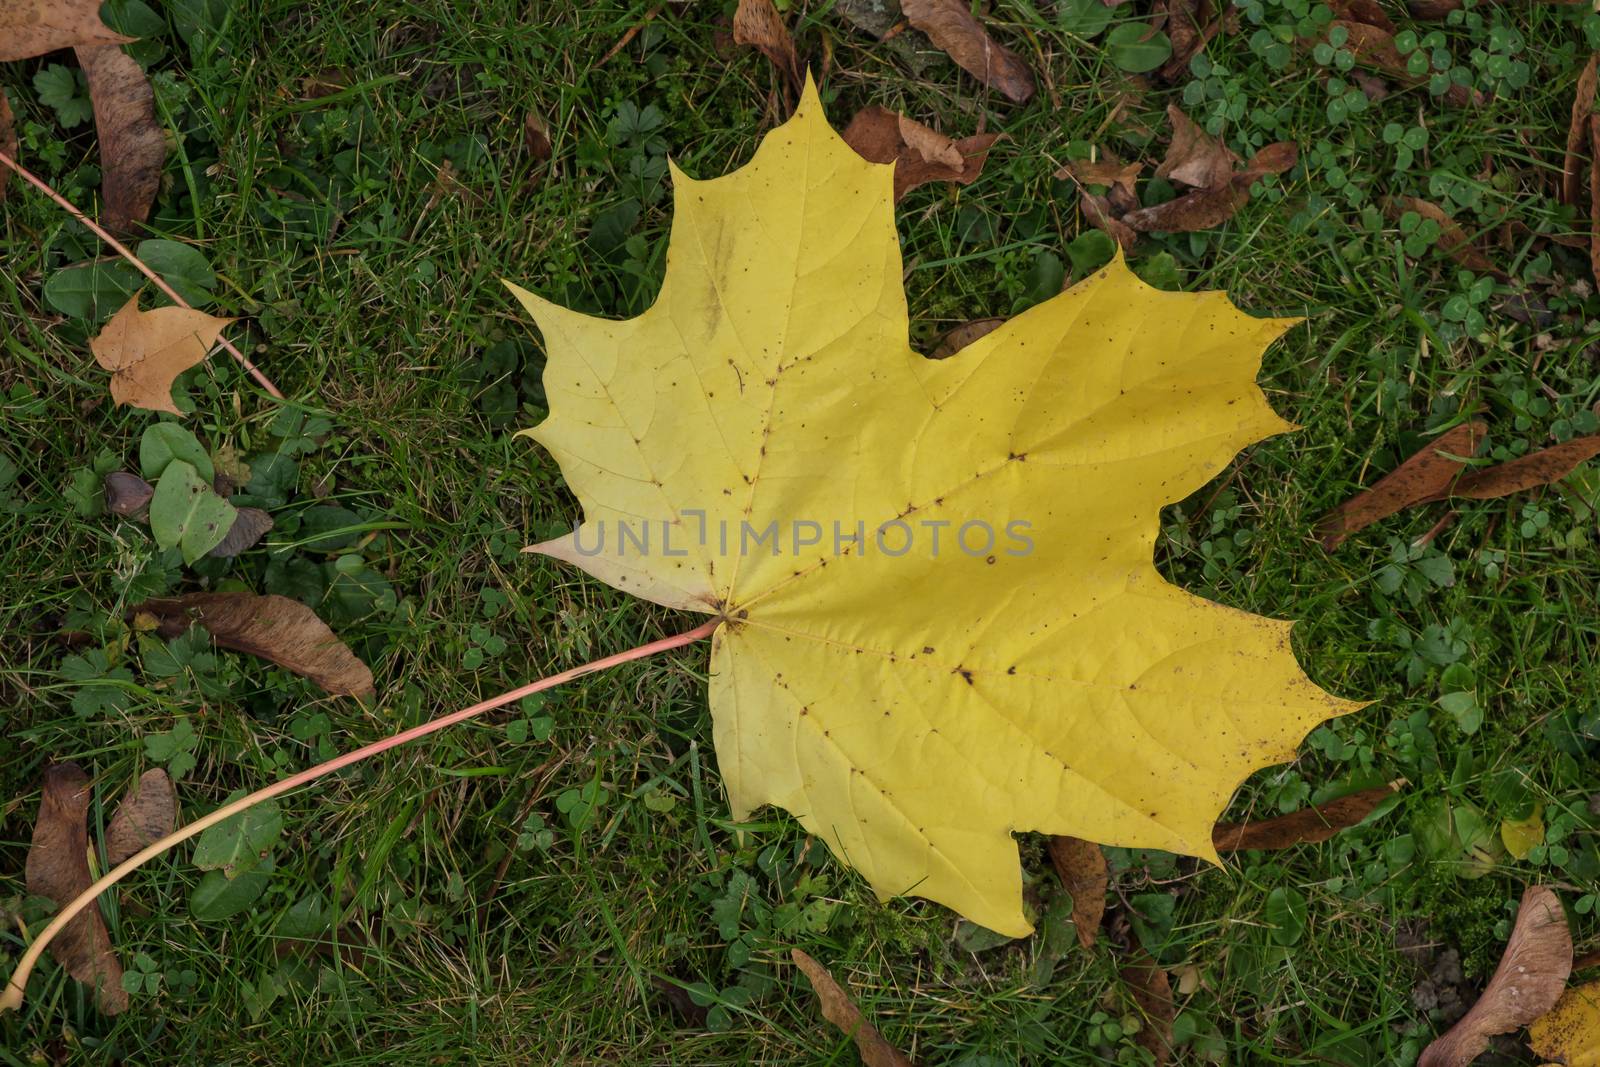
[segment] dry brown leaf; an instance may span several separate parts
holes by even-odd
[[[216,343],[223,328],[235,321],[180,307],[159,307],[145,313],[139,310],[137,293],[107,323],[100,334],[90,341],[91,352],[99,365],[111,372],[110,391],[115,402],[154,411],[164,411],[181,416],[170,395],[176,375],[203,361]]]
[[[217,645],[263,658],[314,681],[331,694],[361,696],[374,690],[371,671],[308,606],[286,597],[237,592],[191,594],[174,598],[149,600],[132,610],[156,616],[164,636],[176,636],[195,622],[204,627]]]
[[[851,148],[864,158],[877,163],[894,163],[894,199],[898,201],[914,188],[936,181],[946,181],[962,185],[971,184],[981,173],[989,150],[1000,135],[996,133],[979,134],[955,141],[922,124],[876,105],[861,109],[844,131],[842,137]]]
[[[69,763],[50,766],[45,773],[39,812],[25,866],[27,892],[53,900],[61,908],[93,884],[87,858],[88,843],[87,816],[90,799],[89,779],[77,764]],[[96,989],[100,1010],[109,1016],[127,1008],[129,995],[122,988],[122,969],[114,951],[97,902],[82,910],[49,945],[49,952],[74,979]]]
[[[1164,203],[1130,212],[1121,221],[1137,232],[1156,231],[1178,233],[1209,229],[1228,221],[1250,198],[1250,190],[1255,181],[1267,174],[1281,173],[1293,166],[1297,158],[1297,149],[1291,142],[1279,142],[1264,147],[1238,172],[1221,185],[1194,191]]]
[[[1077,939],[1086,950],[1094,945],[1105,910],[1105,899],[1109,884],[1109,870],[1103,851],[1098,844],[1070,836],[1051,836],[1046,843],[1053,867],[1072,900],[1072,918]]]
[[[1392,35],[1399,31],[1378,0],[1330,0],[1329,5],[1336,18],[1374,26]]]
[[[1580,206],[1581,188],[1581,155],[1589,136],[1589,120],[1593,110],[1597,85],[1597,66],[1600,62],[1600,53],[1592,53],[1579,76],[1571,109],[1563,166],[1562,202],[1575,207]]]
[[[76,48],[77,57],[87,77],[99,143],[102,178],[103,225],[114,233],[126,233],[146,220],[159,186],[167,149],[165,134],[155,118],[153,91],[141,67],[116,44]]]
[[[1347,31],[1348,37],[1344,46],[1358,62],[1376,69],[1398,82],[1409,85],[1421,84],[1425,79],[1411,75],[1406,62],[1394,42],[1394,35],[1381,27],[1347,19],[1334,19],[1329,24],[1329,31],[1340,26]],[[1453,105],[1460,106],[1482,103],[1482,95],[1475,89],[1452,83],[1442,98]]]
[[[1097,161],[1071,161],[1055,172],[1055,178],[1070,178],[1079,184],[1108,187],[1107,200],[1112,209],[1118,211],[1130,210],[1137,205],[1136,180],[1144,165],[1138,162],[1124,164],[1116,157],[1108,153]]]
[[[1494,499],[1552,483],[1570,474],[1579,464],[1600,454],[1600,433],[1573,439],[1504,463],[1467,473],[1433,498],[1462,497],[1477,499]]]
[[[1167,111],[1173,132],[1172,140],[1162,162],[1155,171],[1155,175],[1198,188],[1207,189],[1219,186],[1229,181],[1242,162],[1232,150],[1208,134],[1175,105],[1169,104]]]
[[[1532,1023],[1529,1029],[1529,1045],[1541,1059],[1569,1067],[1595,1067],[1600,1064],[1600,980],[1568,988],[1549,1012]]]
[[[1026,103],[1036,92],[1035,79],[1027,64],[1015,53],[994,41],[983,26],[972,13],[966,0],[902,0],[902,11],[912,27],[926,34],[935,46],[946,53],[967,72],[1017,103]]]
[[[1158,16],[1165,15],[1165,30],[1173,47],[1170,58],[1161,65],[1157,72],[1162,79],[1171,83],[1186,77],[1193,56],[1204,50],[1224,24],[1211,0],[1158,0],[1154,10]]]
[[[113,866],[119,864],[147,846],[168,835],[177,827],[177,799],[174,785],[164,769],[155,768],[145,772],[122,798],[106,830],[105,847],[108,862]]]
[[[1448,1032],[1425,1048],[1417,1067],[1464,1067],[1488,1048],[1490,1037],[1523,1027],[1544,1015],[1560,999],[1572,967],[1573,945],[1565,913],[1557,895],[1545,886],[1532,886],[1525,890],[1505,953],[1478,1001]]]
[[[1165,970],[1141,948],[1135,948],[1132,962],[1120,969],[1120,977],[1128,988],[1142,1016],[1144,1024],[1134,1036],[1135,1042],[1153,1056],[1157,1067],[1162,1067],[1172,1059],[1172,1029],[1175,1007],[1168,976]]]
[[[1389,474],[1322,517],[1315,526],[1325,550],[1332,551],[1350,535],[1410,506],[1438,499],[1462,471],[1486,434],[1486,425],[1478,420],[1456,426],[1426,445]]]
[[[210,550],[208,555],[220,558],[232,558],[251,547],[274,526],[274,521],[268,513],[261,509],[253,507],[238,507],[236,511],[235,518],[223,540]]]
[[[152,485],[136,475],[121,470],[107,475],[104,481],[105,504],[110,512],[123,518],[142,518],[146,513],[154,492]]]
[[[8,0],[0,5],[0,63],[30,58],[61,49],[86,45],[129,43],[135,39],[114,32],[104,25],[99,16],[100,0]]]
[[[1085,192],[1080,198],[1085,218],[1095,227],[1105,232],[1114,239],[1124,252],[1131,252],[1137,242],[1137,233],[1118,216],[1110,205],[1106,197]]]
[[[1475,272],[1492,274],[1502,278],[1506,276],[1473,242],[1456,221],[1435,203],[1415,197],[1403,196],[1385,199],[1384,206],[1391,219],[1397,221],[1405,211],[1413,211],[1439,225],[1441,232],[1437,243],[1439,248],[1459,264]]]
[[[738,44],[755,47],[764,54],[797,94],[803,86],[804,80],[792,38],[772,0],[739,0],[733,19],[733,39]]]
[[[1213,845],[1218,852],[1281,849],[1304,843],[1315,843],[1327,840],[1340,831],[1358,824],[1397,790],[1391,784],[1364,790],[1318,805],[1277,817],[1234,824],[1218,824],[1213,830]]]
[[[535,162],[545,162],[552,158],[552,143],[549,136],[548,126],[536,112],[530,111],[526,116],[524,122],[524,143]]]
[[[1005,323],[1005,318],[994,317],[974,320],[957,326],[946,332],[938,343],[930,357],[936,359],[948,358]]]
[[[4,91],[0,89],[0,151],[14,161],[19,160],[19,144],[14,127],[14,118]],[[0,173],[0,201],[4,200],[11,173],[10,168],[4,168]]]
[[[846,992],[823,966],[801,949],[795,948],[791,954],[793,960],[806,976],[819,999],[824,1018],[854,1039],[859,1054],[866,1067],[913,1067],[909,1058],[888,1043],[859,1010]]]

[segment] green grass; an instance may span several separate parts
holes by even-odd
[[[268,548],[190,573],[155,551],[144,528],[73,506],[74,485],[97,493],[96,461],[132,466],[150,414],[113,407],[85,344],[97,323],[59,314],[41,293],[52,275],[102,249],[44,198],[13,184],[0,215],[0,633],[4,633],[0,960],[13,959],[42,912],[25,898],[23,864],[45,763],[76,758],[96,775],[99,820],[181,715],[198,735],[180,794],[189,814],[338,751],[541,675],[684,628],[686,621],[516,549],[567,524],[576,506],[547,456],[511,432],[543,416],[538,337],[498,282],[504,276],[588,311],[629,315],[647,304],[659,277],[671,206],[661,160],[710,177],[744,162],[773,118],[766,61],[717,43],[727,4],[670,5],[603,68],[597,61],[652,4],[319,3],[234,6],[212,32],[181,36],[207,4],[175,4],[148,58],[174,148],[152,229],[202,248],[219,275],[214,304],[293,401],[280,410],[220,354],[184,379],[197,435],[248,457],[302,448]],[[1247,309],[1309,318],[1270,352],[1260,380],[1280,413],[1305,428],[1252,449],[1214,485],[1166,512],[1159,565],[1190,591],[1263,614],[1302,619],[1296,641],[1306,671],[1332,691],[1379,702],[1314,734],[1295,763],[1253,777],[1230,814],[1277,813],[1341,790],[1405,776],[1411,783],[1394,811],[1322,845],[1237,857],[1222,871],[1156,854],[1113,853],[1134,937],[1199,982],[1181,1001],[1189,1057],[1238,1064],[1408,1063],[1432,1033],[1394,930],[1423,918],[1479,982],[1494,965],[1523,885],[1559,882],[1569,906],[1597,888],[1600,859],[1590,807],[1597,685],[1594,472],[1543,495],[1469,505],[1425,549],[1406,548],[1441,516],[1437,506],[1392,518],[1325,556],[1311,524],[1465,411],[1484,410],[1502,458],[1594,426],[1596,302],[1583,254],[1540,237],[1586,228],[1554,200],[1573,84],[1597,25],[1555,5],[1502,5],[1442,33],[1457,64],[1491,47],[1530,64],[1530,78],[1467,110],[1404,89],[1342,121],[1312,54],[1274,69],[1250,13],[1211,49],[1185,105],[1242,150],[1293,139],[1304,163],[1214,232],[1147,239],[1135,266],[1187,289],[1228,288]],[[931,1065],[1139,1062],[1100,1023],[1129,1015],[1112,937],[1078,950],[1037,840],[1022,848],[1040,935],[997,946],[926,901],[880,903],[778,812],[731,824],[711,751],[702,651],[690,649],[572,684],[544,702],[400,751],[291,798],[267,891],[233,920],[202,923],[188,909],[199,875],[182,852],[128,880],[107,916],[124,962],[143,956],[164,979],[114,1020],[48,964],[0,1039],[5,1062],[850,1063],[855,1052],[821,1020],[786,951],[803,946],[849,985],[889,1038]],[[793,3],[802,55],[833,54],[824,98],[835,123],[876,102],[963,135],[983,123],[1007,133],[971,188],[924,187],[899,207],[916,344],[927,349],[955,322],[1018,311],[1081,228],[1075,192],[1050,174],[1091,144],[1156,163],[1171,89],[1134,90],[1099,47],[1060,28],[1049,4],[994,3],[1000,35],[1023,51],[1047,88],[1019,109],[942,63],[917,76],[823,5]],[[130,603],[198,583],[195,575],[314,598],[376,671],[380,700],[368,710],[255,660],[188,646],[174,656],[120,622]],[[1475,881],[1415,850],[1444,803],[1473,805],[1489,831],[1537,803],[1560,839],[1522,863],[1497,855]],[[31,165],[85,206],[98,186],[92,129],[63,129],[31,84],[54,56],[0,70]],[[1514,278],[1485,298],[1451,261],[1383,217],[1386,194],[1441,201]],[[344,507],[355,533],[309,544],[295,526],[309,507]],[[84,698],[67,659],[98,651],[128,674]],[[1306,898],[1306,928],[1291,947],[1267,903],[1281,887]],[[1453,690],[1475,693],[1484,721],[1469,734],[1435,700]],[[530,109],[548,122],[556,157],[539,165],[523,142]],[[292,917],[320,903],[340,942],[292,935]],[[675,1011],[662,986],[697,986],[711,1017]],[[1527,326],[1504,309],[1515,292],[1548,307],[1548,323]],[[1409,162],[1381,131],[1427,129]],[[660,127],[607,135],[629,106]],[[1293,27],[1296,15],[1269,4],[1261,25]],[[343,87],[309,98],[308,78]]]

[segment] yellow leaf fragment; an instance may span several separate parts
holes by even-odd
[[[1570,1067],[1600,1067],[1600,980],[1568,988],[1549,1012],[1533,1022],[1529,1029],[1529,1042],[1534,1052],[1545,1059]]]
[[[767,136],[749,164],[719,179],[695,180],[674,169],[674,217],[662,293],[639,318],[612,322],[569,311],[512,286],[545,335],[550,418],[527,432],[551,452],[585,509],[575,533],[533,547],[617,587],[667,606],[722,616],[711,656],[710,696],[718,761],[735,819],[769,803],[787,809],[884,896],[929,897],[1002,934],[1027,934],[1015,832],[1032,830],[1114,845],[1160,848],[1216,860],[1210,829],[1240,782],[1257,768],[1287,760],[1312,726],[1360,706],[1326,694],[1302,674],[1289,647],[1289,624],[1218,606],[1169,585],[1151,564],[1160,508],[1203,487],[1246,445],[1287,429],[1254,382],[1263,349],[1294,322],[1247,317],[1219,293],[1168,293],[1145,286],[1119,261],[938,362],[913,352],[892,203],[892,167],[863,161],[829,127],[810,84],[794,117]]]
[[[1545,825],[1542,819],[1542,805],[1539,805],[1527,818],[1516,820],[1509,819],[1502,821],[1500,828],[1501,839],[1509,855],[1517,861],[1525,860],[1533,848],[1543,843],[1545,835]]]
[[[204,360],[219,337],[222,329],[236,320],[216,317],[189,308],[162,307],[140,312],[136,294],[107,322],[101,333],[90,341],[91,351],[99,365],[112,373],[110,391],[115,402],[145,409],[181,414],[172,402],[171,389],[177,375]]]

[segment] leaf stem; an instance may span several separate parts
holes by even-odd
[[[193,310],[191,305],[128,248],[45,182],[0,150],[0,162],[40,190],[109,245],[149,279],[179,306]],[[284,396],[271,380],[238,348],[225,338],[218,338],[219,342],[272,398],[283,400]]]
[[[24,953],[0,997],[0,1012],[21,1008],[30,972],[49,943],[76,915],[94,903],[99,896],[151,858],[258,803],[276,797],[357,762],[457,724],[527,696],[612,667],[692,643],[712,634],[722,621],[720,616],[688,631],[665,638],[540,679],[471,706],[431,720],[339,756],[264,787],[183,826],[117,865],[58,911]]]

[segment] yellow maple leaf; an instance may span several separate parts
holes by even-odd
[[[710,698],[719,765],[735,819],[769,803],[787,809],[885,897],[909,893],[937,900],[996,932],[1026,934],[1015,832],[1032,830],[1216,859],[1210,827],[1252,770],[1289,759],[1314,724],[1360,706],[1327,695],[1301,673],[1289,647],[1289,624],[1218,606],[1169,585],[1151,564],[1159,510],[1211,480],[1243,446],[1286,429],[1254,382],[1263,349],[1294,322],[1246,317],[1219,292],[1195,295],[1152,290],[1117,262],[940,362],[912,351],[892,203],[892,167],[864,162],[829,127],[810,86],[793,118],[767,136],[749,164],[717,180],[692,180],[674,168],[674,215],[662,292],[648,312],[625,322],[586,317],[512,286],[545,335],[550,417],[528,433],[550,451],[585,509],[575,533],[533,547],[629,592],[664,605],[722,616],[711,654]]]
[[[1568,988],[1550,1011],[1529,1026],[1529,1044],[1538,1056],[1569,1067],[1600,1067],[1600,980]]]

